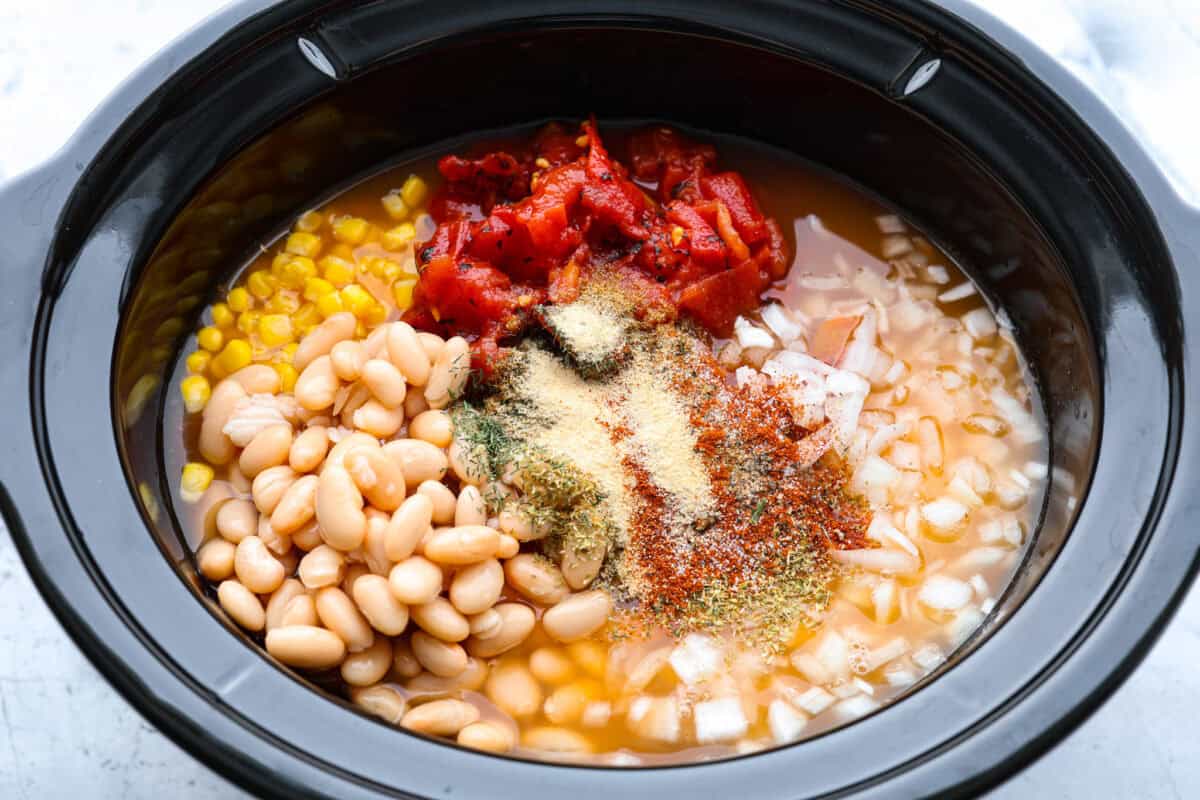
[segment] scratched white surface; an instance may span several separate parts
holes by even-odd
[[[115,693],[73,647],[33,587],[7,533],[0,524],[0,799],[105,798],[239,798],[245,795],[192,759],[150,726]],[[0,181],[49,158],[93,106],[153,52],[223,4],[209,0],[38,0],[31,2],[0,1]],[[1060,59],[1119,112],[1172,177],[1180,193],[1195,203],[1200,197],[1200,148],[1193,144],[1200,116],[1192,87],[1200,70],[1200,0],[977,0]],[[1158,645],[1128,683],[1088,722],[1039,762],[992,794],[992,800],[1046,797],[1085,800],[1096,798],[1187,798],[1200,796],[1200,739],[1195,732],[1200,699],[1200,592],[1194,590]]]

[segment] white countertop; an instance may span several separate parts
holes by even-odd
[[[35,590],[6,531],[0,523],[0,799],[29,800],[48,798],[238,798],[247,796],[194,760],[156,731],[113,691],[74,647]],[[5,1],[0,8],[0,181],[32,167],[53,154],[97,103],[152,53],[222,4],[213,0],[42,0],[32,2]],[[1125,0],[976,0],[1055,55],[1117,110],[1167,170],[1183,197],[1200,204],[1200,148],[1194,144],[1200,113],[1192,87],[1200,70],[1200,0],[1150,0],[1134,5]],[[1200,739],[1195,733],[1200,697],[1200,591],[1194,588],[1165,634],[1133,677],[1085,724],[1040,761],[990,795],[993,800],[1028,798],[1186,798],[1200,796]]]

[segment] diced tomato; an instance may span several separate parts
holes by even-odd
[[[745,183],[739,174],[732,172],[725,172],[704,177],[701,182],[704,197],[722,202],[729,211],[732,221],[743,241],[749,245],[753,245],[765,239],[768,235],[764,217]]]
[[[546,173],[538,183],[537,191],[514,208],[514,216],[527,230],[533,249],[546,258],[551,260],[561,258],[577,245],[580,237],[568,230],[575,208],[579,204],[585,181],[584,170],[577,164],[569,164]]]
[[[705,269],[713,269],[725,266],[726,253],[723,242],[706,220],[691,206],[679,200],[672,202],[668,208],[667,218],[684,229],[688,244],[688,251],[692,260]]]
[[[541,129],[535,137],[533,146],[533,150],[536,157],[543,158],[548,161],[551,167],[557,167],[574,161],[582,155],[583,150],[576,142],[578,135],[569,133],[559,123],[550,123]]]
[[[425,263],[439,257],[457,258],[466,248],[470,231],[470,223],[464,220],[454,220],[438,226],[432,239],[423,246],[419,252],[420,262]]]
[[[781,280],[786,276],[790,268],[788,260],[787,246],[780,225],[772,218],[768,218],[765,223],[768,234],[766,242],[759,246],[752,257],[773,280]]]
[[[741,314],[758,306],[760,293],[767,284],[754,261],[746,261],[736,267],[713,275],[683,289],[679,298],[679,307],[717,335],[728,335],[731,331],[734,320]]]
[[[616,227],[627,237],[640,240],[646,239],[649,234],[641,222],[646,210],[645,198],[640,191],[611,160],[601,141],[595,125],[590,123],[587,128],[589,137],[589,152],[586,165],[587,182],[584,187],[582,198],[583,205],[604,222]]]
[[[701,200],[700,179],[716,162],[716,150],[710,145],[701,145],[690,141],[673,129],[658,127],[635,134],[630,140],[631,159],[635,176],[642,181],[658,181],[658,198],[665,203],[677,198],[691,203]]]
[[[509,277],[486,262],[455,261],[449,257],[439,257],[428,263],[422,273],[414,294],[414,301],[424,304],[441,324],[473,333],[481,331],[488,321],[503,318],[509,315],[517,304]]]
[[[835,365],[840,358],[853,331],[861,320],[861,316],[847,316],[827,319],[817,326],[809,346],[809,355],[830,365]]]

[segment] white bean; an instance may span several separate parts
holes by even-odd
[[[388,636],[396,636],[403,632],[408,623],[409,615],[407,607],[397,599],[390,589],[389,581],[381,576],[370,574],[358,577],[352,588],[352,595],[357,606],[374,629]]]
[[[406,713],[401,724],[404,728],[420,733],[442,736],[451,736],[456,734],[469,724],[478,721],[480,715],[475,706],[458,699],[441,699],[415,706]]]
[[[515,555],[504,563],[504,574],[509,584],[523,596],[530,600],[546,606],[553,606],[566,598],[570,590],[559,568],[543,556],[528,553]]]
[[[338,312],[327,318],[301,340],[293,355],[292,362],[295,369],[302,372],[318,357],[328,354],[338,342],[352,338],[357,327],[357,320],[351,312]]]
[[[430,634],[448,642],[459,642],[469,637],[469,624],[465,617],[455,609],[449,601],[441,597],[437,597],[430,602],[410,607],[410,614],[414,623]]]
[[[233,573],[234,568],[235,544],[223,538],[213,538],[203,544],[197,551],[195,556],[198,571],[207,579],[214,582],[218,582],[230,577]]]
[[[249,590],[258,594],[272,593],[283,582],[285,575],[285,568],[267,549],[262,540],[255,536],[249,536],[239,541],[235,553],[235,573],[239,581]]]
[[[343,680],[351,686],[364,687],[376,684],[386,675],[392,664],[392,644],[386,637],[376,637],[371,646],[359,652],[348,655],[341,665],[340,672]]]
[[[233,620],[240,626],[245,629],[256,632],[262,630],[265,624],[265,615],[261,602],[252,592],[236,580],[225,580],[218,587],[217,592],[220,605]]]
[[[466,648],[473,657],[484,659],[495,657],[517,646],[529,636],[536,622],[534,612],[529,607],[516,603],[500,603],[493,608],[501,617],[500,630],[487,638],[481,638],[476,634],[466,641]]]
[[[290,424],[284,423],[268,426],[257,433],[239,456],[238,464],[241,472],[252,479],[265,469],[283,464],[288,461],[288,456],[293,440],[293,431]]]
[[[247,396],[246,390],[236,381],[227,379],[220,382],[213,390],[208,401],[203,410],[201,428],[198,440],[198,448],[205,461],[214,466],[224,465],[233,460],[237,450],[231,440],[224,434],[223,430],[238,401]]]
[[[391,512],[398,508],[405,498],[406,490],[406,482],[401,468],[378,447],[358,447],[347,452],[343,459],[343,464],[362,493],[373,506],[383,511]]]
[[[388,327],[386,346],[389,359],[400,370],[407,382],[419,387],[424,386],[428,379],[431,366],[430,360],[423,349],[416,333],[411,326],[403,322],[394,322]]]
[[[454,521],[457,501],[453,491],[439,481],[433,480],[425,480],[417,488],[417,494],[423,494],[430,498],[433,504],[432,521],[440,525],[449,524]]]
[[[446,448],[452,443],[454,426],[451,417],[446,411],[437,409],[429,409],[421,412],[410,418],[409,429],[409,436],[429,443],[439,448]]]
[[[457,572],[451,582],[449,590],[449,599],[456,609],[466,615],[473,615],[491,608],[499,599],[504,586],[505,570],[495,558],[464,567]]]
[[[390,409],[402,408],[406,395],[406,383],[404,375],[389,361],[382,359],[372,359],[367,361],[362,370],[362,381],[379,403]]]
[[[432,409],[444,408],[453,399],[461,395],[470,371],[469,343],[463,338],[457,336],[448,340],[432,367],[424,393],[427,402]]]
[[[315,512],[322,536],[329,545],[343,551],[349,551],[358,547],[365,537],[366,525],[362,496],[347,470],[340,466],[327,467],[321,471],[315,499]]]
[[[325,426],[319,425],[309,426],[293,440],[289,453],[288,462],[292,469],[299,473],[311,472],[317,469],[325,457],[329,447],[328,430]]]
[[[464,649],[457,643],[446,642],[422,631],[414,631],[410,641],[413,653],[419,663],[432,674],[441,677],[454,677],[461,674],[466,669],[468,657]]]
[[[315,496],[319,480],[318,476],[309,474],[299,478],[286,489],[270,515],[270,524],[278,534],[290,534],[302,528],[315,517]]]
[[[448,466],[447,454],[439,448],[427,442],[417,439],[398,439],[384,444],[383,449],[386,454],[398,463],[402,470],[409,490],[414,490],[425,480],[440,480],[445,476]]]
[[[585,638],[604,625],[611,609],[611,599],[605,590],[592,590],[570,596],[545,612],[542,618],[543,628],[550,637],[562,642],[571,642]]]
[[[299,562],[299,577],[304,586],[310,589],[317,589],[327,586],[334,586],[340,583],[344,575],[345,561],[343,554],[339,551],[325,544],[321,544],[309,552]]]
[[[277,628],[266,633],[266,648],[270,654],[289,666],[311,669],[325,669],[337,665],[345,658],[346,650],[344,642],[332,631],[313,626],[294,625]]]
[[[398,562],[411,556],[417,545],[430,530],[434,503],[427,496],[417,494],[407,498],[393,514],[388,526],[385,541],[385,551],[388,558]]]
[[[437,565],[423,557],[414,555],[398,563],[391,569],[388,579],[392,593],[400,602],[411,606],[432,602],[441,591],[444,579],[442,571]]]
[[[296,381],[293,391],[297,403],[305,409],[312,411],[322,411],[333,405],[340,387],[340,383],[333,369],[329,356],[323,355],[313,360],[300,374]]]
[[[347,594],[337,587],[326,587],[319,590],[316,595],[316,610],[323,625],[335,633],[345,642],[350,653],[362,652],[373,644],[375,637],[372,629],[357,607]]]

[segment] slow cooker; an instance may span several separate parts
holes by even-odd
[[[1200,222],[1110,111],[1031,44],[963,0],[753,0],[521,0],[492,4],[417,0],[246,2],[232,5],[165,49],[98,109],[56,158],[0,190],[0,375],[7,444],[0,465],[0,509],[41,592],[78,645],[138,711],[206,764],[264,797],[696,797],[945,796],[979,792],[1036,758],[1093,710],[1141,660],[1186,590],[1197,562],[1195,476],[1200,448],[1193,418],[1200,282],[1194,263]],[[1011,319],[1045,400],[1051,439],[1050,486],[1038,531],[1018,574],[981,629],[936,672],[897,702],[858,722],[794,745],[714,763],[635,769],[555,765],[475,753],[386,726],[283,669],[229,622],[202,586],[174,516],[162,463],[163,398],[183,340],[231,270],[294,215],[354,178],[474,132],[594,113],[604,120],[664,120],[780,146],[839,172],[896,206],[963,264]]]

